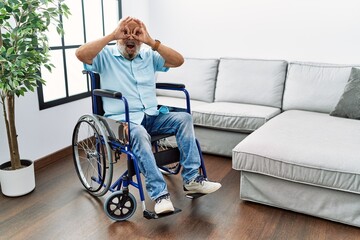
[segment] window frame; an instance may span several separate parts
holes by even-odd
[[[65,97],[60,98],[52,100],[45,102],[44,99],[44,91],[42,83],[37,88],[38,100],[39,106],[39,110],[42,110],[57,106],[79,100],[91,96],[91,92],[88,75],[86,78],[87,80],[87,91],[69,96],[69,92],[68,79],[69,77],[67,72],[66,49],[76,49],[82,45],[65,45],[64,36],[61,36],[61,46],[50,46],[50,51],[55,50],[61,50],[62,54],[64,77],[63,81],[65,82]],[[87,41],[86,36],[86,26],[84,6],[84,1],[86,0],[81,0],[82,12],[81,11],[83,24],[83,35],[84,43],[88,42]],[[101,5],[102,27],[102,33],[105,37],[105,30],[104,7],[104,1],[108,0],[101,0]],[[118,11],[119,21],[122,17],[122,0],[118,0]],[[62,24],[62,17],[60,14],[59,18]],[[81,69],[78,70],[81,71]]]

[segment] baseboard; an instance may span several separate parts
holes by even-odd
[[[72,147],[70,146],[65,148],[64,148],[46,156],[39,159],[35,160],[34,165],[35,171],[37,171],[49,165],[66,157],[67,157],[72,154]]]

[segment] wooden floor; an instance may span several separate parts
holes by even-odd
[[[180,213],[165,218],[154,220],[148,220],[142,217],[141,206],[139,202],[137,210],[133,217],[124,222],[114,222],[108,218],[103,210],[103,203],[107,196],[96,198],[83,191],[74,169],[71,156],[60,159],[54,163],[36,172],[36,189],[31,194],[18,198],[10,198],[0,195],[0,240],[16,239],[37,240],[59,239],[63,240],[70,239],[210,239],[320,239],[360,239],[360,229],[358,228],[284,210],[249,202],[245,202],[239,199],[239,172],[231,169],[231,159],[208,155],[204,155],[209,178],[221,182],[223,187],[215,193],[193,200],[188,199],[184,196],[180,176],[167,177],[169,189],[175,206],[182,209]],[[153,203],[147,200],[146,204],[149,209],[153,210]],[[125,165],[119,162],[117,166],[121,172]],[[139,199],[133,187],[132,192]]]

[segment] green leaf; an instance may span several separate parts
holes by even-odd
[[[11,47],[7,50],[6,55],[7,56],[11,55],[14,51],[14,47]]]
[[[5,4],[5,9],[8,13],[12,13],[13,11],[13,10],[10,6],[6,5]]]
[[[54,24],[58,33],[63,35],[63,27],[59,20],[59,13],[67,17],[70,13],[68,6],[64,4],[64,1],[52,0],[0,0],[0,25],[2,32],[1,36],[3,45],[0,49],[0,93],[7,92],[18,96],[22,96],[29,91],[34,91],[39,84],[44,84],[45,80],[40,77],[39,73],[41,66],[50,71],[55,67],[50,61],[49,50],[49,43],[47,37],[47,31],[50,24]]]
[[[22,8],[24,11],[28,9],[28,7],[29,7],[27,3],[24,3],[23,7],[22,5]]]

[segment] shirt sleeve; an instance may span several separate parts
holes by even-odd
[[[104,65],[104,63],[107,57],[108,54],[109,56],[110,51],[106,45],[98,54],[97,54],[93,60],[91,65],[89,64],[84,63],[84,69],[89,71],[93,71],[99,73],[101,73]]]
[[[93,67],[94,66],[89,64],[83,63],[84,67],[85,70],[90,71],[95,71]]]
[[[153,57],[154,67],[155,71],[167,72],[169,69],[169,67],[165,67],[164,64],[165,66],[165,60],[158,52],[154,51],[153,52]]]

